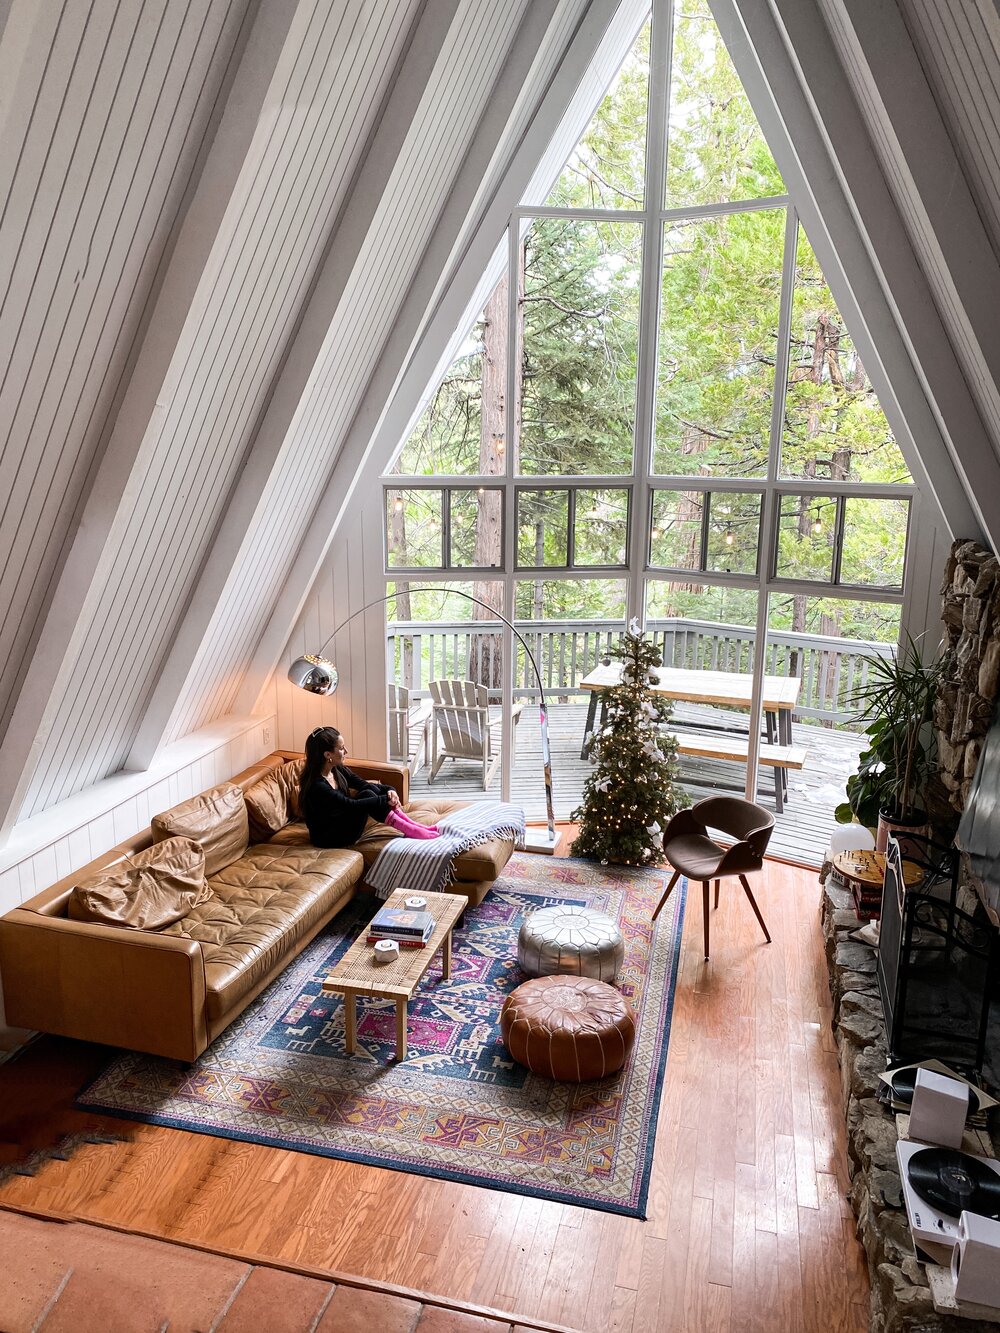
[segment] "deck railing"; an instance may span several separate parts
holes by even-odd
[[[891,656],[891,645],[787,631],[773,631],[768,636],[765,671],[768,675],[799,676],[802,685],[795,717],[842,725],[852,717],[851,695],[867,681],[869,655]],[[503,626],[498,622],[438,622],[394,622],[388,629],[388,663],[391,676],[418,696],[427,694],[429,681],[444,678],[469,678],[471,661],[476,664],[475,679],[499,681]],[[532,649],[547,694],[553,698],[583,695],[578,682],[605,658],[622,633],[620,621],[518,621],[518,629]],[[750,628],[680,618],[647,622],[646,628],[662,651],[664,665],[750,673],[755,632]],[[537,697],[537,682],[521,646],[515,643],[515,691],[519,696]]]

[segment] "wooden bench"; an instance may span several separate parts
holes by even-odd
[[[749,749],[749,736],[732,733],[707,732],[683,732],[671,728],[665,732],[678,742],[678,753],[694,757],[747,762]],[[802,746],[776,744],[762,740],[758,752],[758,765],[772,768],[774,772],[776,811],[783,812],[784,792],[783,774],[790,769],[800,769],[804,767],[807,750]]]

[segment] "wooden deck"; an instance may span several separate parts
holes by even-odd
[[[769,851],[779,858],[818,869],[835,823],[832,810],[843,800],[845,779],[855,770],[863,737],[814,725],[794,723],[792,744],[807,748],[805,768],[788,773],[788,792],[783,813],[778,814]],[[587,707],[584,702],[551,702],[548,713],[556,819],[567,819],[579,801],[591,765],[580,757]],[[517,727],[516,753],[511,785],[512,799],[524,807],[529,822],[546,819],[537,709],[530,703],[525,706]],[[411,755],[411,794],[472,798],[482,795],[479,763],[446,760],[432,786],[427,783],[427,766],[413,772],[417,738],[414,734]],[[743,792],[746,766],[737,762],[681,757],[681,780],[694,801],[716,791]],[[681,703],[674,708],[673,720],[676,725],[746,727],[746,715]],[[762,769],[757,800],[769,810],[775,810],[772,770]],[[499,769],[489,790],[491,797],[500,798]]]

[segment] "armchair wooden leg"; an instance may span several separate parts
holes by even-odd
[[[681,874],[680,870],[675,870],[673,875],[652,916],[652,920],[655,921],[664,905],[667,901],[677,881]]]
[[[765,936],[766,942],[771,943],[771,938],[748,881],[746,877],[741,874],[739,878],[753,910]]]
[[[704,946],[704,957],[707,962],[709,958],[709,938],[710,928],[709,895],[710,881],[706,880],[702,882],[703,910]]]
[[[718,910],[720,897],[720,887],[721,881],[717,878],[715,881],[714,908]]]

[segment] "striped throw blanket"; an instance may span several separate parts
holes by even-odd
[[[366,879],[379,898],[386,899],[395,888],[415,892],[439,892],[454,880],[454,858],[459,854],[490,839],[512,837],[519,848],[524,845],[525,819],[524,810],[509,803],[492,801],[474,802],[438,820],[441,837],[427,840],[408,839],[402,836],[392,839],[383,847]]]

